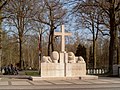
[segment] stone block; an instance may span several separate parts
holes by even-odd
[[[83,75],[79,77],[79,79],[84,80],[94,80],[98,79],[98,76],[92,75]]]
[[[64,64],[58,63],[41,63],[41,77],[64,77]]]
[[[74,63],[67,63],[66,66],[66,77],[77,77],[82,75],[86,75],[86,64]]]
[[[82,75],[78,77],[36,77],[38,76],[34,77],[36,76],[31,76],[31,80],[33,81],[46,80],[72,80],[75,79],[73,80],[78,79],[87,80],[91,80],[95,79],[93,80],[98,79],[98,76],[92,75]]]
[[[64,57],[65,63],[68,63],[68,53],[64,53]]]

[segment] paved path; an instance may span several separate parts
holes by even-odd
[[[25,79],[14,79],[2,78],[0,81],[0,90],[24,90],[22,89],[27,90],[120,90],[120,78],[112,78],[104,77],[106,78],[101,78],[97,80],[46,80],[36,81],[32,81]]]

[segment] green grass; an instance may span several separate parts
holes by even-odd
[[[26,74],[24,75],[35,76],[39,76],[39,74],[40,73],[36,72],[32,71],[34,72],[30,71],[31,72],[28,71],[24,73]]]

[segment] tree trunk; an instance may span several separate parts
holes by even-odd
[[[117,64],[120,64],[120,37],[118,37],[117,41],[118,39],[117,46],[118,44],[117,49]],[[119,31],[119,27],[117,28],[118,32],[119,34],[120,32]],[[118,36],[120,35],[118,34],[117,34]]]
[[[50,29],[51,27],[50,32],[49,38],[48,49],[48,56],[50,56],[50,54],[53,50],[54,52],[54,29],[52,24],[51,26]]]
[[[19,63],[19,67],[21,71],[23,69],[22,65],[23,67],[22,60],[22,41],[20,37],[19,42],[19,50],[20,54],[19,52],[20,55],[19,60],[20,58]]]
[[[120,65],[120,46],[118,44],[117,53],[117,62],[119,63],[116,63]]]
[[[116,30],[115,30],[111,27],[112,28],[110,32],[110,40],[109,53],[109,71],[112,75],[113,71],[113,64],[117,64],[117,41],[116,34]]]
[[[51,49],[53,53],[54,50],[54,30],[52,30],[51,41]]]
[[[94,40],[93,45],[93,56],[94,64],[94,68],[96,68],[96,61],[97,63],[96,56],[96,40]]]
[[[96,43],[95,34],[94,25],[94,21],[92,19],[92,25],[93,37],[93,68],[96,68]]]
[[[86,48],[86,68],[91,68],[87,65],[89,65],[89,58],[90,56],[89,53],[90,55],[89,50],[90,52],[89,48]]]
[[[49,36],[48,47],[48,56],[50,56],[50,53],[51,49],[50,51],[51,39],[51,33]]]
[[[109,0],[111,4],[111,6],[109,10],[110,14],[109,13],[110,21],[110,39],[109,52],[109,73],[112,74],[113,72],[113,64],[117,64],[117,30],[115,24],[115,17],[114,4],[114,0]]]
[[[2,16],[1,7],[0,9],[0,69],[2,66],[2,18],[1,20]],[[0,6],[1,6],[2,1],[0,1]]]

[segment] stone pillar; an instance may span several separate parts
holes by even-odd
[[[65,63],[64,58],[64,53],[62,51],[60,54],[60,63]]]
[[[64,53],[64,59],[65,63],[68,63],[68,53]]]

